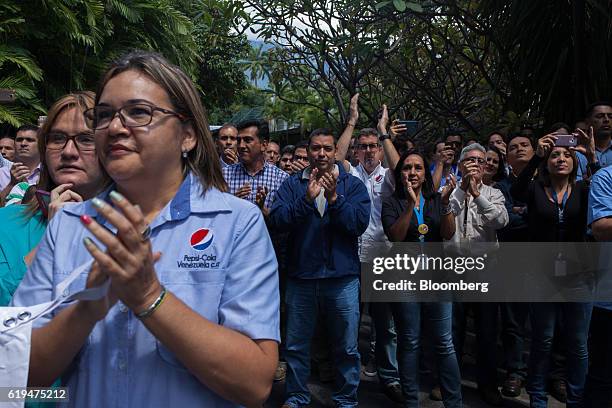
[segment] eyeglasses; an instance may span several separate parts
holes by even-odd
[[[166,109],[146,104],[138,103],[140,104],[129,104],[117,109],[104,105],[99,105],[89,109],[84,112],[86,126],[93,130],[107,129],[117,113],[123,126],[132,128],[145,126],[151,123],[155,110],[164,114],[177,116],[182,121],[188,120],[187,117],[179,113]]]
[[[83,152],[95,150],[95,139],[93,133],[82,133],[70,136],[60,132],[48,133],[46,137],[46,148],[49,150],[63,150],[66,146],[69,140],[72,140],[78,150]]]
[[[465,158],[461,161],[464,162],[470,162],[482,165],[486,162],[486,160],[482,158],[472,157],[468,157],[470,158]]]
[[[370,150],[374,150],[380,147],[379,146],[379,145],[375,143],[371,143],[373,144],[359,144],[357,145],[358,149],[364,151],[368,150],[368,147]]]

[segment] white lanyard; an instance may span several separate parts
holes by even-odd
[[[110,279],[100,286],[82,290],[71,295],[68,288],[77,277],[91,267],[94,260],[90,260],[73,270],[69,276],[57,286],[56,291],[57,295],[53,301],[26,307],[0,307],[0,384],[4,387],[26,387],[28,375],[32,325],[34,321],[50,313],[63,304],[78,300],[98,300],[105,296],[110,285]],[[2,407],[20,408],[25,403],[17,402],[1,403]]]

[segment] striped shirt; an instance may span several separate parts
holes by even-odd
[[[276,192],[289,174],[269,163],[265,162],[264,167],[254,175],[250,175],[247,171],[243,163],[239,163],[227,166],[222,168],[223,175],[229,187],[230,193],[235,194],[236,191],[248,183],[251,187],[251,192],[246,199],[254,204],[258,187],[267,187],[269,193],[265,199],[264,207],[271,208]]]
[[[6,201],[5,206],[16,204],[21,204],[25,194],[30,185],[28,182],[20,182],[14,186],[6,197]]]

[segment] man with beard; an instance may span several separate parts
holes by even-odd
[[[593,103],[587,110],[586,121],[588,126],[592,127],[596,150],[596,155],[599,166],[603,168],[612,165],[612,102],[602,102]],[[588,168],[586,156],[578,152],[576,155],[579,161],[577,180],[584,178],[590,177],[591,172]],[[589,134],[590,130],[585,133]]]
[[[287,364],[286,391],[284,408],[294,408],[308,405],[311,401],[307,382],[310,372],[311,343],[317,320],[322,318],[331,338],[336,384],[336,388],[332,398],[336,406],[357,406],[357,391],[360,373],[360,359],[358,347],[359,301],[359,282],[360,268],[357,242],[360,235],[366,230],[370,215],[370,201],[364,184],[345,171],[344,167],[336,164],[336,144],[332,132],[326,129],[317,129],[311,133],[308,148],[309,167],[292,175],[279,189],[270,213],[270,224],[275,228],[289,233],[288,244],[288,277],[286,299],[287,314],[286,355]]]

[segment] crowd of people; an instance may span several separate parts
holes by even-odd
[[[349,120],[339,138],[331,129],[315,129],[304,141],[284,147],[272,139],[264,119],[224,125],[212,134],[196,88],[182,71],[157,54],[139,51],[122,56],[109,67],[96,92],[71,92],[54,103],[41,126],[25,125],[0,140],[0,305],[28,306],[54,300],[57,285],[80,265],[93,258],[93,265],[71,285],[73,292],[111,282],[103,300],[79,300],[36,322],[32,333],[29,385],[64,384],[70,388],[71,406],[262,406],[274,381],[285,381],[285,408],[305,407],[311,403],[308,380],[315,371],[323,382],[333,382],[333,400],[337,407],[357,406],[360,375],[377,376],[383,393],[392,401],[410,408],[419,406],[419,374],[423,365],[433,367],[435,384],[429,396],[452,408],[462,407],[462,371],[468,316],[474,316],[478,392],[487,405],[502,406],[503,397],[517,398],[525,387],[533,408],[547,407],[548,392],[571,407],[612,407],[612,303],[364,302],[360,294],[361,269],[395,242],[579,242],[612,241],[612,103],[594,102],[575,126],[558,123],[540,137],[529,126],[512,133],[493,132],[480,141],[450,130],[442,139],[427,143],[412,138],[404,124],[391,120],[384,105],[377,126],[358,130],[358,94],[351,99]],[[361,356],[359,349],[359,327],[364,313],[372,318],[371,350]],[[570,134],[579,142],[571,146],[557,142]],[[502,339],[503,363],[499,363],[498,335]]]

